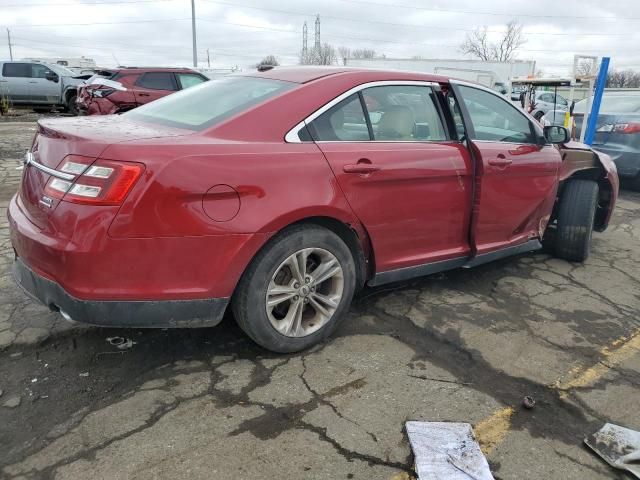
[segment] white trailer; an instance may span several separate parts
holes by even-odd
[[[516,60],[509,62],[449,59],[410,59],[388,58],[374,58],[372,59],[347,59],[347,65],[356,67],[411,71],[439,74],[449,77],[476,82],[503,92],[511,90],[510,79],[514,77],[535,75],[536,61]]]

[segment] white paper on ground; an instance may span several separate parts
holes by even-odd
[[[415,458],[416,468],[419,480],[494,480],[487,461],[480,449],[479,445],[475,439],[471,425],[467,423],[433,422],[408,421],[405,426]]]
[[[640,479],[640,432],[636,431],[613,424],[607,423],[599,430],[585,439],[585,443],[601,457],[612,467],[628,471]]]

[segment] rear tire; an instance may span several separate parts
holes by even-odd
[[[570,180],[564,188],[558,210],[557,233],[555,252],[557,256],[569,261],[583,262],[588,258],[589,254],[599,190],[598,184],[591,180]]]
[[[356,268],[350,249],[340,237],[331,231],[319,226],[307,224],[288,228],[276,236],[258,253],[242,276],[232,300],[232,309],[238,324],[249,337],[264,348],[279,353],[288,353],[303,350],[323,340],[333,332],[349,307],[356,287]]]

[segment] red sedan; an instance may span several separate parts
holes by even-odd
[[[481,86],[427,74],[303,67],[270,69],[207,82],[118,116],[40,120],[31,150],[26,155],[22,184],[9,209],[11,237],[16,254],[16,281],[31,295],[69,319],[104,326],[193,327],[217,325],[229,306],[243,330],[260,345],[280,353],[304,349],[329,335],[345,313],[356,290],[366,285],[379,285],[454,268],[475,266],[495,259],[540,248],[543,239],[563,258],[581,262],[588,254],[592,231],[606,229],[617,197],[618,179],[611,159],[584,146],[567,144],[567,131],[561,127],[544,128],[504,98]]]

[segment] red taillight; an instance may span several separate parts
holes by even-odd
[[[620,123],[616,124],[613,128],[613,133],[629,134],[640,133],[640,123],[632,122],[628,123]]]
[[[69,155],[62,163],[58,170],[65,173],[75,175],[74,179],[69,181],[53,177],[49,180],[45,188],[45,193],[49,196],[66,201],[75,203],[99,205],[120,205],[144,170],[144,166],[138,163],[103,160],[96,161],[92,158]]]

